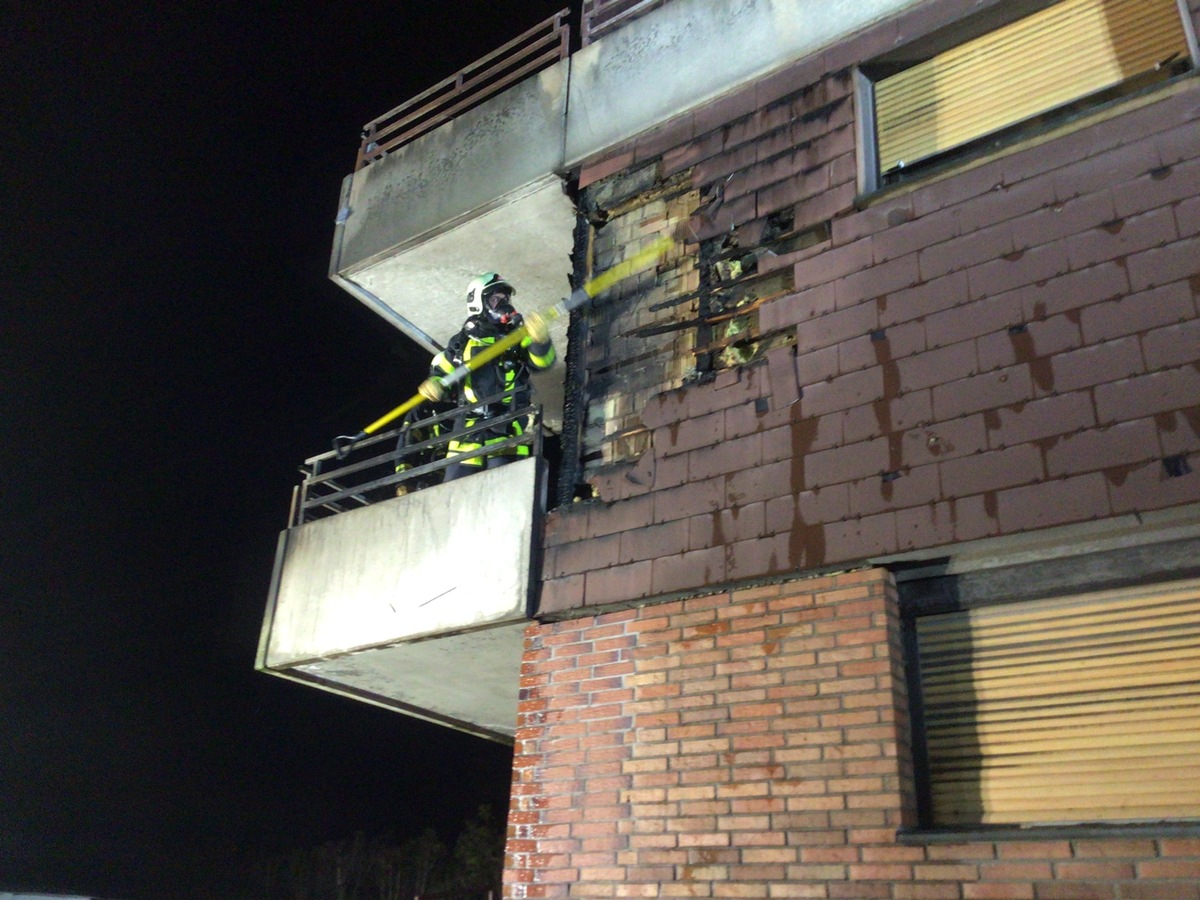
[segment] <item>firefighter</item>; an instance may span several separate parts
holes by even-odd
[[[396,448],[398,454],[395,471],[399,474],[442,458],[445,454],[445,447],[436,445],[415,450],[409,448],[427,441],[436,440],[449,430],[449,424],[446,420],[428,421],[429,419],[453,409],[452,404],[442,403],[427,409],[418,408],[411,411],[404,417]],[[410,493],[443,482],[443,471],[435,471],[423,475],[419,475],[398,484],[395,490],[396,496],[404,496]]]
[[[446,389],[439,378],[472,361],[473,357],[525,323],[528,334],[520,343],[471,373],[459,383],[457,401],[462,411],[456,420],[455,431],[470,430],[483,425],[481,430],[450,440],[446,457],[454,458],[523,434],[529,424],[521,420],[486,427],[486,421],[528,404],[532,393],[529,381],[530,372],[548,369],[556,359],[546,320],[536,313],[524,318],[511,305],[516,290],[496,272],[488,272],[472,280],[467,289],[468,317],[460,330],[432,361],[430,377],[419,387],[419,394],[434,403],[445,399]],[[528,456],[531,448],[524,444],[455,462],[447,468],[444,480],[449,481],[486,468],[493,468]],[[502,393],[506,396],[500,401],[480,402]]]

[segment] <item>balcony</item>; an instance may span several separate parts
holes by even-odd
[[[527,437],[494,446],[526,445],[532,454],[511,464],[396,496],[396,486],[438,481],[447,464],[440,451],[450,434],[395,449],[401,428],[365,439],[341,458],[334,451],[305,460],[305,478],[295,491],[289,527],[281,532],[257,661],[257,669],[498,741],[512,741],[517,713],[517,678],[529,609],[536,533],[542,504],[544,473],[536,426],[526,430]],[[414,423],[413,429],[426,428],[437,419],[450,424],[452,413]],[[512,412],[505,418],[524,418],[535,413],[529,409]],[[398,460],[415,463],[407,472],[396,473]]]
[[[734,88],[909,5],[917,0],[867,0],[851,5],[804,1],[782,5],[760,0],[715,8],[704,0],[590,0],[584,10],[587,42],[571,56],[564,11],[364,127],[355,170],[343,181],[329,277],[431,353],[462,324],[464,286],[479,272],[499,270],[518,290],[516,305],[523,310],[543,308],[569,293],[577,214],[566,188],[580,165],[667,121],[689,113]],[[562,379],[543,376],[534,381],[550,429],[561,425]],[[560,347],[566,347],[566,321],[558,322],[553,336]]]
[[[564,11],[365,126],[354,173],[344,180],[329,277],[387,319],[432,354],[463,324],[466,283],[483,271],[499,271],[517,288],[516,306],[523,311],[544,307],[569,293],[575,211],[557,173],[562,169],[562,134],[566,111],[569,36]],[[534,383],[551,429],[559,426],[562,403],[561,373],[536,375]],[[564,322],[553,336],[560,347],[566,345]]]

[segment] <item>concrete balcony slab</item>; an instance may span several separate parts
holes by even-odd
[[[511,741],[515,729],[522,636],[528,618],[534,533],[540,488],[539,460],[528,459],[411,494],[291,528],[281,534],[272,588],[260,640],[257,668],[496,740]]]

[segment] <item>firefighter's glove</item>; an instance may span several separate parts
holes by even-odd
[[[436,377],[430,377],[420,384],[418,388],[418,392],[422,397],[431,402],[438,402],[443,400],[446,395],[446,388],[440,379]]]
[[[524,318],[524,324],[528,335],[533,342],[537,344],[545,344],[550,343],[549,320],[539,312],[532,312]]]

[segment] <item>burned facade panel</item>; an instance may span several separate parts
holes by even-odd
[[[762,323],[759,310],[770,301],[790,295],[795,287],[790,260],[830,240],[830,218],[851,208],[854,195],[854,147],[848,72],[842,72],[777,99],[768,109],[744,115],[681,148],[673,148],[593,182],[580,193],[594,230],[588,269],[603,269],[634,253],[654,236],[673,235],[677,246],[655,269],[599,297],[587,317],[587,418],[583,441],[585,469],[593,473],[610,464],[636,459],[650,448],[652,436],[638,413],[652,397],[686,385],[710,380],[715,372],[761,362],[767,352],[795,344],[795,328]]]
[[[648,449],[651,435],[642,422],[641,410],[650,397],[683,384],[693,372],[694,324],[698,302],[698,271],[679,240],[670,251],[646,268],[599,294],[583,315],[585,378],[579,388],[586,413],[582,441],[584,474],[609,464],[636,458]],[[633,255],[653,241],[674,234],[697,202],[686,173],[662,180],[653,164],[628,173],[621,173],[584,189],[580,197],[592,223],[587,264],[588,271],[603,270]]]

